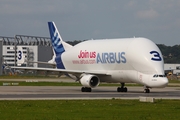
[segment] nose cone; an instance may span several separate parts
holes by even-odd
[[[165,76],[164,82],[164,86],[167,86],[169,82],[167,78]]]
[[[168,84],[168,79],[165,77],[161,78],[160,78],[159,82],[159,86],[162,87],[166,87]]]
[[[157,77],[159,78],[155,78],[151,79],[151,80],[147,86],[154,88],[162,88],[167,86],[168,84],[168,79],[165,77]]]

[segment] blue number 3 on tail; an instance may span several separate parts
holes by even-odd
[[[162,59],[159,53],[160,52],[155,51],[151,51],[150,54],[154,55],[151,59],[151,60],[156,61],[161,61]]]

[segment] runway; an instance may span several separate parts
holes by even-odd
[[[116,92],[117,87],[99,87],[92,89],[92,92],[82,92],[80,91],[81,87],[75,87],[69,86],[71,87],[65,86],[67,87],[57,86],[0,86],[0,100],[55,100],[55,99],[59,100],[64,99],[111,99],[115,98],[116,99],[139,99],[139,97],[152,97],[156,99],[180,99],[180,87],[174,87],[158,88],[151,89],[151,93],[143,93],[143,87],[128,87],[128,92],[126,93]]]

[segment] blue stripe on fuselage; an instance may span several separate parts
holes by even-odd
[[[61,55],[60,55],[55,58],[56,64],[58,69],[65,69],[63,62],[62,63]]]

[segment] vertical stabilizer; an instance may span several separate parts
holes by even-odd
[[[72,47],[72,46],[68,44],[63,41],[57,28],[54,22],[48,22],[49,29],[52,45],[53,49],[54,49],[53,53],[55,53],[55,54],[52,59],[53,60],[48,61],[51,62],[56,62],[56,64],[57,68],[61,69],[65,69],[61,56],[61,54],[67,50]]]
[[[55,23],[53,22],[48,22],[49,30],[52,43],[52,45],[56,54],[56,56],[61,55],[65,50],[64,46],[63,45],[62,39],[57,28],[56,27]]]

